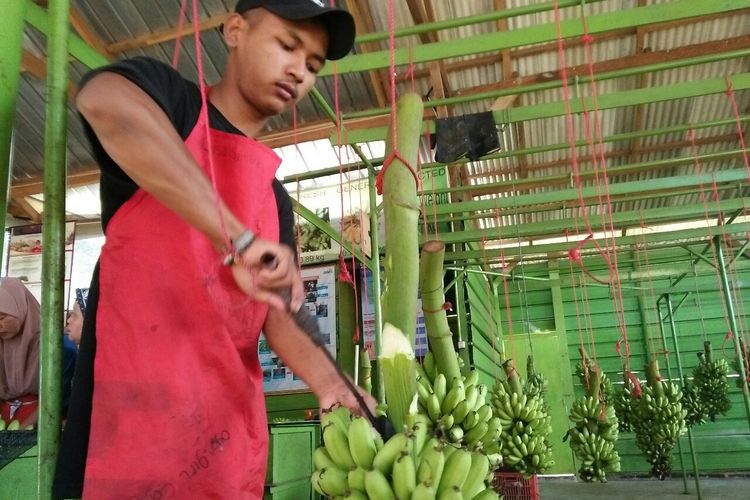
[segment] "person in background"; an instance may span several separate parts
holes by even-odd
[[[62,417],[66,419],[68,410],[77,356],[82,333],[83,322],[86,308],[86,301],[88,294],[88,288],[78,288],[74,291],[76,295],[73,308],[67,316],[63,341],[62,370],[62,382],[63,386],[62,399]]]
[[[68,317],[66,323],[66,336],[77,348],[79,345],[81,340],[84,317],[86,309],[86,303],[88,296],[88,288],[77,288],[75,291],[76,296],[73,308]]]
[[[38,407],[39,377],[40,306],[37,300],[18,278],[0,278],[0,415],[6,423],[17,419],[23,428],[36,423]]]
[[[289,195],[275,176],[281,158],[256,139],[271,118],[289,110],[311,90],[325,62],[343,57],[352,49],[355,36],[354,20],[347,11],[329,7],[327,0],[240,0],[224,21],[222,32],[228,51],[221,80],[212,85],[205,102],[199,88],[165,63],[142,57],[117,62],[84,77],[76,101],[101,171],[102,222],[106,239],[90,288],[68,421],[62,436],[53,494],[54,498],[156,498],[245,500],[262,498],[267,465],[268,431],[261,369],[257,352],[261,329],[275,353],[309,386],[323,409],[340,403],[361,414],[358,401],[323,353],[292,318],[305,301],[294,252],[294,222]],[[361,394],[371,411],[376,401],[368,394]]]

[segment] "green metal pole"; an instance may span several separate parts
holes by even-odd
[[[8,192],[12,171],[13,129],[20,76],[25,11],[28,2],[24,0],[4,2],[4,16],[6,20],[0,34],[0,90],[0,218],[4,229],[7,212]],[[4,238],[0,238],[0,255],[3,255]]]
[[[741,353],[742,349],[739,342],[739,332],[733,300],[725,262],[723,243],[719,234],[714,239],[718,263],[718,267],[721,277],[724,298],[729,317],[733,340],[736,353]],[[740,369],[740,379],[742,383],[743,400],[749,426],[750,424],[750,394],[748,390],[747,375],[745,371],[744,363],[739,363]]]
[[[381,281],[380,247],[379,240],[379,226],[377,206],[376,179],[376,173],[373,167],[369,165],[368,169],[369,193],[369,203],[371,254],[370,260],[372,265],[371,270],[373,277],[373,301],[374,316],[375,356],[379,361],[382,348],[382,324]],[[376,390],[377,400],[381,402],[385,401],[384,386],[381,364],[377,360],[375,365],[377,378],[377,386]]]
[[[683,485],[684,489],[684,494],[689,494],[687,479],[687,474],[684,463],[684,459],[680,438],[677,441],[678,450],[680,461],[680,465],[682,472]],[[661,314],[661,307],[660,302],[664,296],[663,296],[658,299],[656,304],[657,310],[657,315],[659,322],[659,327],[662,344],[666,350],[666,337]],[[670,363],[668,354],[664,356],[665,359],[668,376],[671,382],[673,380]]]
[[[674,317],[675,310],[672,305],[671,294],[666,294],[666,299],[674,348],[674,352],[676,360],[680,381],[685,380],[677,336],[677,332]],[[694,479],[698,500],[702,500],[698,464],[691,427],[687,426],[688,441],[691,457],[694,475]],[[684,296],[689,296],[689,293]]]
[[[41,350],[39,434],[38,477],[38,500],[51,499],[51,490],[58,448],[61,423],[61,387],[60,383],[64,297],[63,286],[65,264],[64,259],[66,170],[67,101],[68,67],[69,0],[54,0],[49,2],[50,31],[48,36],[47,97],[45,135],[43,238],[44,244],[42,275],[44,286],[42,290]]]

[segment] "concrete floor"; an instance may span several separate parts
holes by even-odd
[[[663,481],[645,478],[610,480],[607,484],[595,483],[591,484],[579,483],[571,478],[539,478],[540,495],[543,500],[579,500],[596,499],[619,500],[679,500],[698,499],[693,478],[688,478],[688,494],[684,494],[683,482],[681,478],[674,478]],[[750,499],[750,478],[700,478],[701,499],[708,500]]]

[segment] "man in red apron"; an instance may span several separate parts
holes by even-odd
[[[277,290],[292,289],[291,307],[294,311],[302,304],[302,289],[293,252],[293,222],[290,199],[274,176],[280,161],[273,151],[254,140],[269,118],[291,107],[311,89],[326,59],[343,58],[354,44],[354,21],[346,11],[326,7],[327,0],[240,1],[222,28],[229,52],[222,80],[212,88],[205,104],[198,87],[162,63],[144,57],[122,61],[86,77],[77,100],[101,168],[102,220],[107,238],[92,282],[68,423],[63,436],[55,483],[55,497],[82,496],[93,499],[254,499],[262,497],[267,455],[267,426],[257,343],[262,328],[275,352],[310,386],[323,408],[338,402],[357,410],[356,400],[313,342],[295,324]],[[277,263],[272,269],[262,265],[269,256]]]

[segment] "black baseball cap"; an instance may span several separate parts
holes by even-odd
[[[239,0],[234,11],[241,14],[251,9],[261,7],[284,19],[291,20],[319,19],[327,29],[329,36],[329,44],[326,58],[330,60],[341,59],[349,53],[353,46],[356,33],[354,20],[350,13],[343,9],[327,6],[330,0]]]

